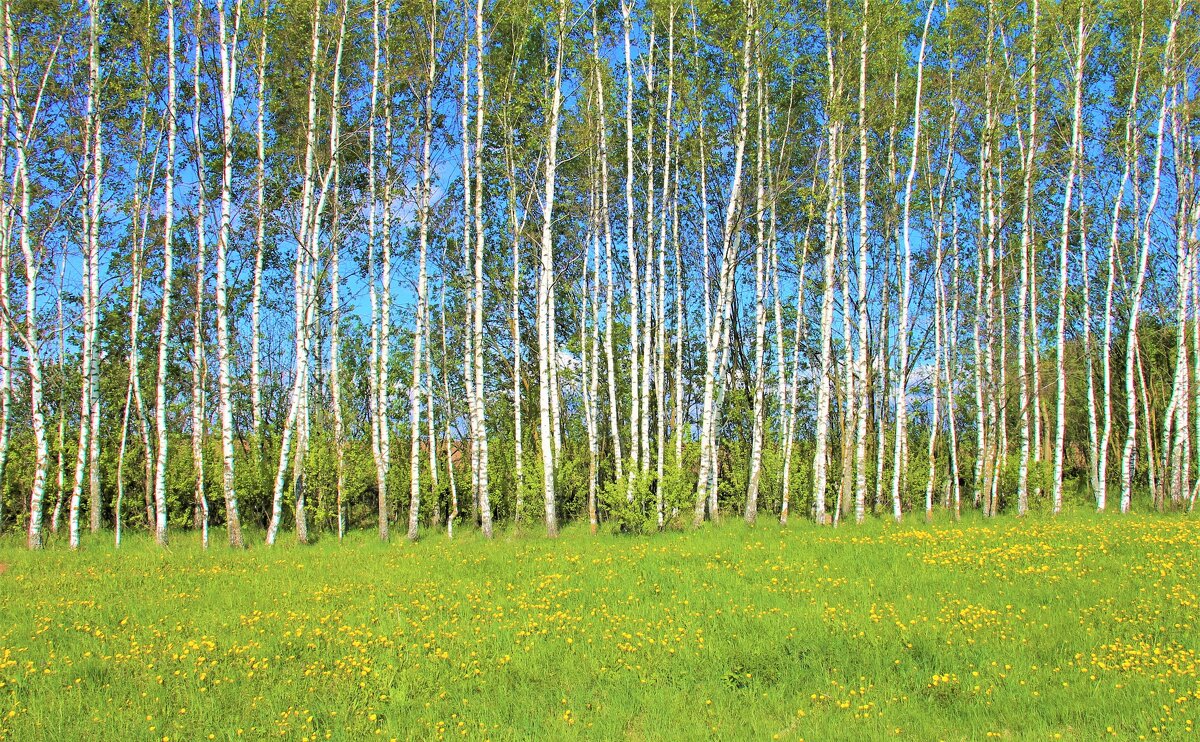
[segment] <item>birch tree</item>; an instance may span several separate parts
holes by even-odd
[[[166,158],[164,166],[163,211],[163,260],[155,384],[155,431],[156,435],[154,476],[155,540],[161,547],[167,541],[166,472],[168,460],[168,434],[166,416],[166,378],[168,367],[168,350],[171,328],[171,299],[173,288],[173,223],[175,204],[175,168],[177,137],[175,10],[174,0],[167,0],[166,8],[167,26],[167,65]]]
[[[552,361],[554,327],[551,300],[553,290],[554,266],[553,216],[560,113],[562,102],[562,77],[566,35],[567,3],[563,0],[559,0],[557,11],[555,60],[548,116],[547,147],[542,204],[541,244],[537,304],[539,383],[539,433],[543,471],[545,518],[547,533],[551,538],[557,536],[558,524],[556,507],[554,443],[551,426],[550,387],[550,365]]]
[[[903,473],[906,468],[907,414],[907,393],[910,349],[909,344],[910,329],[909,310],[911,298],[911,269],[912,257],[910,219],[912,193],[918,161],[922,119],[922,107],[923,77],[926,44],[935,3],[931,2],[926,15],[919,48],[916,76],[916,90],[913,113],[912,146],[904,191],[903,224],[904,254],[902,266],[898,336],[899,340],[899,372],[897,381],[896,426],[893,454],[892,498],[894,519],[899,522],[902,516],[900,495]]]
[[[191,358],[191,435],[194,494],[193,524],[202,534],[202,542],[206,548],[208,544],[209,512],[207,499],[204,466],[205,391],[204,387],[205,371],[204,328],[204,300],[207,271],[206,228],[205,161],[203,135],[201,128],[201,54],[202,4],[197,4],[193,32],[193,57],[192,80],[193,84],[192,131],[196,184],[196,201],[194,221],[196,245],[195,253]]]
[[[726,362],[728,327],[726,315],[731,296],[735,268],[737,221],[740,208],[743,163],[748,129],[748,120],[752,22],[757,9],[752,2],[747,7],[742,46],[737,127],[735,132],[733,169],[722,232],[722,244],[718,296],[711,326],[707,330],[704,387],[701,419],[700,464],[692,527],[698,527],[704,521],[706,507],[716,520],[715,466],[716,420],[720,405],[718,389]],[[705,165],[702,154],[700,166],[703,174]],[[700,152],[704,153],[704,143],[702,139]],[[707,248],[707,234],[703,242]]]
[[[1125,371],[1127,429],[1122,456],[1120,509],[1123,514],[1130,511],[1132,500],[1133,452],[1137,427],[1137,400],[1134,384],[1134,373],[1138,350],[1137,328],[1150,251],[1153,239],[1152,220],[1161,191],[1161,176],[1167,111],[1172,88],[1170,82],[1172,74],[1173,50],[1180,6],[1173,4],[1163,55],[1163,81],[1160,89],[1151,180],[1151,189],[1140,231],[1141,237],[1130,299],[1130,315],[1127,329]]]
[[[237,92],[239,37],[241,18],[241,0],[235,0],[231,28],[223,1],[219,9],[218,30],[220,54],[221,155],[222,159],[219,224],[217,242],[215,291],[217,323],[218,389],[222,452],[222,488],[226,512],[226,525],[230,546],[240,548],[244,546],[234,480],[234,444],[231,359],[227,288],[228,259],[232,216],[233,139],[234,131],[233,107]]]
[[[1063,460],[1065,444],[1066,388],[1065,350],[1066,342],[1066,308],[1069,274],[1070,232],[1071,210],[1079,165],[1082,134],[1082,95],[1086,39],[1083,6],[1082,2],[1079,7],[1076,29],[1072,79],[1071,137],[1067,180],[1064,189],[1059,251],[1059,287],[1056,329],[1056,394],[1057,398],[1052,503],[1053,513],[1061,512],[1063,504]]]
[[[53,70],[62,38],[58,38],[47,60],[38,88],[26,102],[15,67],[16,53],[11,0],[5,0],[0,8],[3,14],[4,53],[0,57],[0,80],[6,89],[4,93],[15,129],[13,148],[16,162],[12,193],[17,202],[16,237],[23,257],[25,280],[25,312],[23,338],[29,379],[31,424],[34,437],[34,464],[29,501],[29,519],[27,533],[27,547],[32,550],[41,548],[43,542],[42,521],[47,462],[47,447],[43,409],[43,383],[37,317],[37,281],[40,257],[33,244],[30,225],[31,211],[29,148],[37,124],[47,80]],[[78,543],[77,515],[72,530],[72,547]],[[77,499],[73,493],[74,506],[77,512]]]
[[[835,230],[836,197],[830,184],[836,182],[837,157],[840,150],[839,140],[841,124],[834,115],[829,115],[826,128],[829,177],[826,185],[823,276],[823,290],[820,319],[820,353],[816,417],[816,440],[813,462],[814,517],[818,525],[826,525],[826,494],[828,461],[829,417],[832,377],[832,337],[835,281],[836,247]],[[827,72],[826,91],[826,109],[831,112],[835,104],[836,90],[831,1],[825,0],[825,47]]]
[[[413,337],[412,378],[409,390],[410,418],[410,503],[407,538],[414,541],[418,536],[420,499],[420,400],[422,345],[426,332],[427,292],[426,261],[428,246],[429,216],[431,193],[431,163],[433,94],[437,48],[436,43],[437,4],[435,0],[430,5],[427,21],[429,33],[428,62],[423,111],[421,178],[418,212],[418,240],[419,246],[416,321]],[[432,416],[432,408],[427,413]]]
[[[483,60],[484,56],[484,31],[483,0],[476,0],[475,23],[476,61],[475,65],[476,87],[474,225],[475,230],[474,277],[474,294],[472,322],[473,344],[473,363],[476,423],[474,428],[475,438],[473,447],[478,453],[477,495],[482,533],[490,539],[493,531],[488,472],[489,461],[484,372],[483,337],[484,325],[484,254],[486,250],[483,211],[483,167],[485,96]],[[547,156],[552,159],[556,150],[551,146]],[[552,137],[558,136],[556,128],[552,130]],[[432,89],[432,72],[430,85]]]

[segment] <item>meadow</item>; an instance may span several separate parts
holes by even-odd
[[[720,526],[648,537],[597,536],[569,527],[558,540],[504,533],[490,544],[470,533],[382,545],[367,535],[235,552],[179,534],[166,552],[132,535],[118,552],[96,538],[75,554],[56,543],[40,555],[28,553],[11,536],[0,545],[0,740],[473,739],[1130,739],[1191,737],[1200,719],[1200,563],[1200,529],[1194,517],[1071,513],[1063,516],[855,526]]]

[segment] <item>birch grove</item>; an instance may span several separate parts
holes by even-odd
[[[1200,17],[1183,0],[1037,0],[1012,7],[988,0],[811,0],[781,8],[754,0],[623,0],[619,3],[329,0],[282,6],[255,0],[153,0],[137,7],[92,2],[41,7],[4,0],[0,27],[0,529],[19,529],[31,549],[59,539],[78,549],[107,527],[118,544],[142,530],[162,546],[172,532],[223,529],[231,547],[372,528],[386,541],[399,522],[408,540],[475,530],[485,537],[538,521],[551,537],[565,527],[637,531],[698,527],[736,511],[750,524],[807,518],[821,525],[872,519],[1063,512],[1066,508],[1191,510],[1200,491],[1200,173]],[[407,466],[395,461],[392,439],[406,440]]]

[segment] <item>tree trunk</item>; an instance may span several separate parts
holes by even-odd
[[[412,379],[409,389],[410,423],[410,501],[407,536],[410,541],[417,539],[419,532],[420,490],[420,442],[421,438],[420,409],[421,364],[423,359],[422,343],[424,339],[427,308],[427,276],[426,271],[431,193],[431,162],[433,102],[433,90],[435,77],[437,0],[432,0],[427,21],[429,33],[428,64],[423,112],[420,200],[418,207],[418,242],[419,248],[415,327],[413,334]],[[428,412],[432,419],[432,408]]]
[[[626,240],[629,274],[629,325],[630,347],[629,357],[630,379],[630,449],[631,463],[629,471],[628,498],[632,500],[632,480],[638,468],[640,447],[639,442],[640,406],[639,321],[638,274],[638,254],[634,235],[633,154],[633,64],[631,56],[631,19],[632,3],[622,0],[621,7],[626,80],[625,123],[625,168]]]
[[[155,429],[156,437],[154,474],[155,540],[160,546],[166,544],[167,536],[166,486],[166,471],[168,451],[168,434],[166,424],[166,380],[168,360],[167,354],[171,328],[171,296],[173,289],[173,253],[174,181],[177,132],[176,100],[175,7],[174,0],[167,0],[167,104],[166,121],[168,129],[167,138],[167,153],[164,176],[163,239],[163,274],[161,287],[155,392]]]
[[[768,156],[769,138],[765,132],[767,112],[761,55],[756,55],[756,117],[757,123],[755,171],[756,184],[755,282],[755,337],[751,449],[749,465],[749,480],[744,517],[747,523],[753,524],[756,520],[761,471],[765,418],[765,393],[766,373],[764,368],[765,352],[766,310],[765,302],[766,282],[765,272],[766,200],[764,177],[764,159]],[[761,33],[756,31],[756,48],[761,49]]]
[[[858,331],[857,384],[859,395],[855,425],[855,463],[856,473],[854,502],[856,524],[865,521],[866,490],[867,420],[870,378],[868,291],[868,170],[869,162],[867,106],[868,20],[869,0],[863,0],[859,63],[858,116],[859,141],[858,226],[857,300],[858,304]]]
[[[538,282],[539,390],[539,427],[543,472],[545,519],[547,534],[551,537],[557,536],[558,527],[555,496],[555,459],[551,426],[550,381],[550,367],[555,329],[551,303],[554,275],[553,214],[560,112],[562,100],[562,69],[565,51],[567,6],[563,0],[559,0],[557,15],[557,41],[550,106],[542,213],[540,268]]]
[[[484,372],[483,339],[484,293],[484,260],[486,236],[483,217],[484,172],[483,167],[484,129],[484,33],[483,0],[477,0],[475,16],[476,64],[476,107],[474,221],[475,229],[473,327],[474,338],[473,347],[474,392],[476,397],[475,447],[478,452],[477,498],[480,511],[481,530],[487,539],[493,536],[492,513],[489,496],[489,460]],[[558,395],[555,386],[555,401]]]
[[[1164,81],[1161,89],[1155,143],[1151,192],[1141,230],[1141,242],[1136,272],[1130,299],[1131,310],[1127,333],[1126,348],[1125,380],[1127,403],[1126,409],[1128,422],[1122,457],[1122,474],[1120,508],[1123,514],[1131,510],[1133,470],[1135,465],[1133,454],[1137,424],[1137,409],[1134,382],[1134,368],[1138,347],[1137,328],[1152,238],[1152,219],[1160,193],[1165,129],[1169,95],[1171,90],[1172,56],[1178,14],[1172,12],[1164,56]]]
[[[220,85],[220,99],[222,114],[222,168],[220,198],[220,219],[218,232],[216,266],[216,291],[219,413],[221,424],[222,454],[222,487],[226,508],[226,525],[230,546],[241,549],[243,542],[234,479],[235,458],[233,449],[232,384],[230,363],[228,302],[226,288],[232,202],[232,141],[234,125],[233,107],[236,96],[238,45],[241,5],[240,1],[235,4],[232,32],[228,29],[224,7],[220,7],[218,21],[221,66]]]
[[[596,13],[593,7],[592,16],[592,56],[595,74],[599,118],[600,218],[603,227],[605,252],[605,318],[604,341],[609,418],[609,428],[613,451],[612,455],[617,481],[624,481],[624,459],[620,429],[617,395],[618,379],[615,369],[615,357],[613,343],[613,319],[615,311],[613,270],[611,217],[608,196],[609,185],[606,106],[604,94],[604,77],[600,72],[600,57]],[[517,289],[514,277],[514,297]],[[514,313],[516,310],[516,299],[514,298]]]
[[[191,351],[191,432],[194,485],[194,525],[202,534],[202,542],[207,548],[208,538],[209,513],[205,489],[203,441],[205,419],[203,321],[204,290],[206,275],[206,234],[205,229],[206,205],[204,175],[205,165],[201,127],[201,51],[200,30],[202,26],[201,8],[198,4],[193,39],[193,109],[192,128],[197,187],[195,224],[196,242],[193,318],[193,333]]]
[[[752,2],[747,9],[742,49],[741,72],[739,88],[738,121],[735,138],[733,172],[722,233],[722,252],[719,289],[712,327],[708,328],[706,343],[706,374],[701,421],[700,466],[692,527],[698,527],[703,522],[706,505],[713,519],[717,519],[716,464],[716,421],[721,402],[718,388],[724,388],[722,379],[727,361],[727,345],[724,341],[728,336],[727,308],[731,302],[737,250],[738,218],[741,208],[742,172],[748,125],[751,35],[756,7]],[[703,191],[705,162],[703,157],[704,145],[701,141],[702,201],[707,204],[706,195]],[[702,240],[707,248],[707,232]]]
[[[897,381],[896,432],[894,443],[892,493],[893,517],[898,523],[901,519],[901,483],[907,467],[907,392],[909,368],[909,337],[910,333],[909,310],[911,299],[911,271],[912,255],[910,229],[911,198],[917,166],[921,130],[923,75],[927,37],[935,3],[931,3],[927,12],[918,53],[915,102],[914,101],[912,147],[904,194],[903,217],[904,252],[901,285],[898,334],[899,340],[899,369]]]
[[[1057,387],[1056,422],[1052,502],[1053,512],[1057,514],[1062,508],[1062,490],[1066,403],[1066,377],[1065,360],[1066,310],[1070,240],[1070,214],[1076,178],[1079,168],[1079,151],[1081,147],[1083,65],[1085,56],[1086,35],[1081,5],[1079,12],[1075,39],[1076,49],[1073,74],[1073,99],[1070,159],[1062,213],[1059,264],[1059,288],[1056,331],[1056,373]]]

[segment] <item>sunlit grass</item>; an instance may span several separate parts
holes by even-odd
[[[821,530],[806,524],[720,527],[651,537],[592,536],[574,527],[557,540],[503,534],[490,544],[467,532],[453,542],[431,533],[420,542],[380,545],[366,532],[302,547],[200,550],[197,539],[178,533],[167,552],[134,535],[117,553],[105,535],[74,555],[57,544],[40,554],[26,553],[12,537],[0,546],[0,740],[166,739],[559,738],[1012,739],[1182,738],[1193,732],[1200,714],[1200,598],[1200,525],[1192,518],[1077,514],[1065,516],[891,525],[883,522]]]

